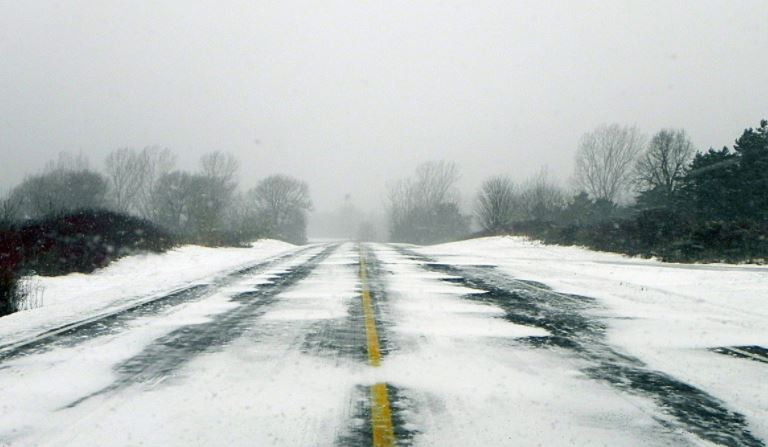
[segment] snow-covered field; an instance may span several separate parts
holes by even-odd
[[[191,245],[180,247],[161,254],[150,253],[124,257],[90,274],[75,273],[56,277],[33,277],[42,287],[42,307],[19,312],[0,318],[0,346],[33,336],[48,329],[94,315],[156,295],[166,294],[186,285],[209,282],[218,275],[223,275],[233,269],[261,261],[297,248],[293,245],[274,240],[260,240],[248,248],[209,248]]]
[[[578,248],[547,245],[517,237],[493,237],[427,247],[418,251],[449,264],[477,264],[494,265],[515,278],[541,282],[560,292],[597,298],[603,307],[593,313],[608,324],[608,342],[638,358],[649,366],[707,391],[747,417],[754,433],[763,439],[768,439],[768,364],[725,356],[706,349],[724,346],[753,345],[768,346],[768,266],[713,264],[671,264]]]

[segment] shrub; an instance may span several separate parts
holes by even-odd
[[[42,275],[57,275],[75,272],[87,273],[104,266],[113,260],[132,253],[143,251],[164,251],[175,245],[175,239],[152,223],[135,217],[104,210],[81,210],[75,212],[28,222],[21,226],[6,228],[0,232],[0,316],[14,312],[23,307],[36,307],[41,298],[36,284],[21,279],[22,275],[35,271]]]
[[[16,302],[17,286],[17,277],[14,271],[4,268],[0,269],[0,317],[14,312],[17,310]]]
[[[29,222],[20,227],[0,232],[0,259],[7,270],[23,272],[33,270],[42,275],[55,275],[76,272],[87,273],[104,266],[114,259],[139,251],[162,251],[174,246],[175,240],[165,232],[147,221],[135,217],[103,210],[82,210],[73,213]]]
[[[668,210],[658,209],[643,211],[631,218],[614,220],[584,225],[559,225],[549,222],[533,221],[519,222],[497,231],[480,233],[475,236],[485,236],[495,234],[513,234],[524,235],[547,243],[584,246],[594,249],[648,257],[654,256],[669,262],[764,262],[768,257],[768,223],[754,220],[730,221],[715,220],[697,221]]]
[[[39,281],[29,277],[19,277],[17,272],[5,269],[0,272],[0,317],[21,310],[38,308],[42,306],[43,292],[43,288]]]

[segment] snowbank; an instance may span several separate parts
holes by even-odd
[[[296,247],[294,245],[274,240],[261,240],[254,243],[248,248],[210,248],[192,245],[184,246],[159,254],[151,253],[128,256],[90,274],[75,273],[56,277],[34,277],[43,286],[43,307],[22,311],[0,318],[0,341],[5,344],[26,338],[55,327],[106,311],[112,307],[124,305],[148,296],[172,291],[185,285],[209,281],[212,276],[283,253]]]

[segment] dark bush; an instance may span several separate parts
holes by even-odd
[[[552,244],[585,246],[594,249],[648,257],[654,256],[669,262],[764,262],[768,257],[768,223],[753,220],[733,221],[710,220],[701,222],[666,209],[640,211],[633,218],[612,220],[588,225],[558,225],[551,222],[532,221],[518,222],[502,229],[478,233],[473,236],[486,236],[504,234],[523,235]]]
[[[42,275],[55,275],[77,272],[87,273],[106,265],[112,260],[139,251],[162,251],[174,246],[174,239],[165,232],[149,222],[135,217],[104,210],[81,210],[74,213],[28,222],[21,226],[0,232],[0,259],[3,268],[13,271],[34,271]]]
[[[3,268],[0,271],[0,316],[3,316],[12,313],[16,311],[16,297],[18,284],[17,283],[17,277],[15,271]]]

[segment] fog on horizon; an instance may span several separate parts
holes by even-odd
[[[489,175],[505,173],[520,182],[543,166],[564,184],[572,173],[575,149],[582,134],[603,123],[635,125],[648,135],[664,127],[686,128],[697,149],[730,145],[743,129],[766,117],[768,59],[765,55],[768,9],[761,1],[554,2],[460,1],[314,2],[34,1],[0,3],[0,190],[7,190],[63,151],[82,152],[99,168],[108,152],[121,147],[165,146],[178,154],[181,168],[193,169],[202,154],[216,150],[231,152],[241,161],[240,184],[247,188],[271,173],[286,173],[308,182],[317,212],[330,212],[349,202],[366,214],[382,210],[385,183],[408,174],[418,162],[445,159],[460,166],[463,200],[469,203],[478,184]]]

